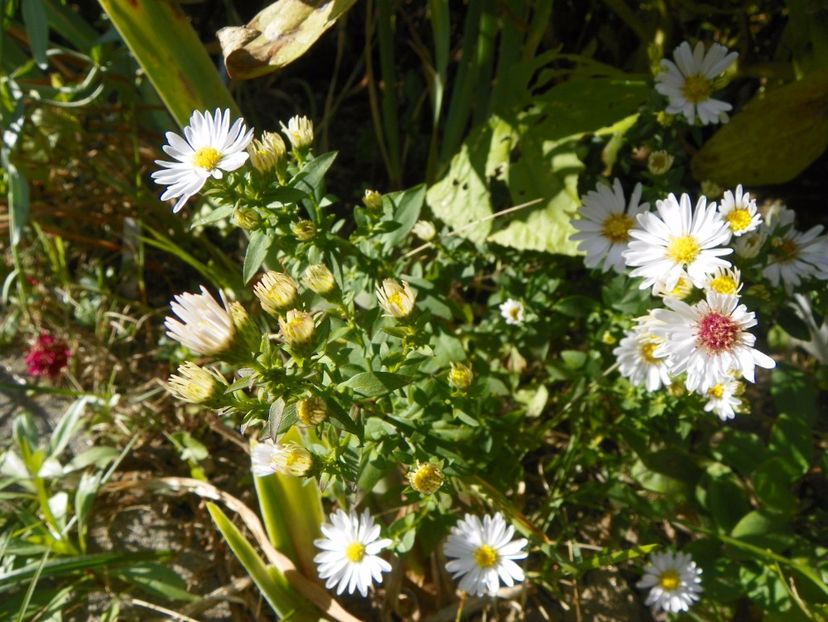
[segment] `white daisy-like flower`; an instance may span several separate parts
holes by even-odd
[[[757,208],[755,199],[751,198],[750,193],[744,192],[742,186],[738,184],[735,193],[729,190],[725,192],[719,206],[719,213],[728,224],[734,236],[741,236],[757,229],[762,222],[762,217]]]
[[[525,309],[523,303],[517,300],[509,298],[503,303],[499,305],[500,314],[505,320],[507,324],[514,325],[518,325],[523,322]]]
[[[673,55],[674,62],[667,59],[661,59],[661,71],[656,77],[656,90],[670,100],[665,112],[672,114],[683,114],[691,125],[698,118],[702,125],[715,124],[727,118],[727,112],[732,109],[731,104],[711,98],[716,86],[715,81],[739,57],[737,52],[729,52],[726,47],[715,43],[705,52],[704,45],[700,40],[692,51],[689,43],[685,41],[675,48]]]
[[[653,294],[662,298],[670,297],[682,300],[688,297],[693,291],[693,285],[689,276],[683,269],[672,288],[668,288],[665,280],[661,279],[657,280],[653,286]]]
[[[329,521],[320,527],[325,537],[314,541],[314,545],[322,551],[314,557],[320,578],[326,579],[325,588],[336,588],[336,593],[341,594],[346,589],[350,595],[356,590],[365,598],[369,586],[374,582],[382,583],[382,573],[391,571],[391,565],[379,556],[380,552],[391,544],[390,539],[379,539],[380,525],[376,524],[367,509],[360,518],[355,512],[346,513],[342,509],[330,514]]]
[[[480,596],[486,594],[493,596],[497,594],[501,579],[506,586],[513,586],[515,582],[521,582],[524,578],[523,570],[513,561],[527,558],[527,552],[523,549],[527,544],[527,539],[512,540],[514,533],[514,527],[507,524],[500,512],[490,516],[484,516],[482,521],[476,516],[468,514],[452,529],[443,549],[445,556],[452,559],[446,564],[446,568],[455,579],[459,579],[459,589],[471,595]]]
[[[615,178],[612,189],[606,185],[600,183],[596,189],[585,194],[582,199],[582,205],[579,211],[580,219],[572,221],[572,226],[579,231],[569,237],[579,243],[579,249],[585,253],[584,263],[589,268],[600,267],[604,273],[611,268],[622,275],[625,270],[625,262],[622,253],[627,247],[630,229],[634,226],[636,216],[650,208],[648,203],[639,204],[642,188],[640,182],[635,187],[627,203],[620,180]]]
[[[721,378],[702,394],[708,399],[704,407],[705,412],[713,412],[723,421],[729,420],[734,418],[737,411],[740,409],[742,402],[739,396],[743,393],[744,387],[742,383],[731,374]]]
[[[672,374],[687,373],[686,389],[705,391],[734,369],[750,382],[754,382],[754,369],[756,365],[769,369],[775,366],[775,361],[753,347],[756,336],[746,331],[757,324],[754,313],[747,310],[744,304],[740,305],[736,296],[708,293],[706,298],[691,306],[681,301],[668,298],[663,301],[669,309],[657,309],[652,313],[659,322],[652,324],[652,332],[664,341],[652,354],[669,357]]]
[[[690,554],[666,551],[653,553],[650,557],[649,563],[645,568],[643,578],[635,585],[639,588],[650,590],[645,601],[647,605],[672,613],[677,613],[688,610],[691,605],[698,600],[702,591],[701,580],[702,570],[692,560]]]
[[[172,132],[166,132],[167,143],[162,149],[176,161],[155,160],[163,169],[151,173],[154,182],[168,187],[161,196],[161,200],[177,198],[172,212],[177,213],[188,199],[200,191],[209,177],[220,179],[224,172],[235,171],[245,163],[249,156],[246,149],[253,137],[253,129],[247,129],[243,119],[239,119],[230,127],[230,111],[216,109],[212,116],[207,112],[194,111],[190,119],[189,125],[184,128],[184,138]]]
[[[700,197],[693,210],[688,194],[682,194],[680,200],[671,193],[667,198],[656,202],[657,213],[649,212],[637,215],[638,225],[629,232],[632,238],[623,254],[628,267],[636,267],[630,274],[634,277],[644,277],[640,289],[650,287],[661,281],[665,289],[669,290],[675,287],[684,270],[696,287],[703,287],[706,277],[720,267],[729,267],[730,263],[721,257],[734,251],[723,246],[730,241],[731,233],[727,224],[717,212],[715,203],[708,204],[704,196]]]
[[[200,286],[201,294],[185,293],[176,295],[170,305],[173,312],[179,319],[172,316],[166,317],[164,322],[168,336],[176,340],[196,354],[207,355],[215,355],[227,351],[232,344],[236,331],[231,317],[227,310],[220,305],[205,288]]]
[[[628,331],[613,352],[617,358],[621,375],[629,380],[635,386],[644,386],[649,391],[656,391],[662,386],[669,386],[671,381],[667,356],[656,357],[654,353],[661,343],[661,339],[653,335],[649,315],[644,318],[640,318],[636,326]]]
[[[741,274],[738,268],[719,268],[712,274],[708,276],[704,286],[705,291],[729,295],[738,295],[743,285],[740,279]]]
[[[817,225],[805,232],[801,232],[791,227],[781,234],[770,239],[771,250],[768,257],[768,263],[761,273],[774,286],[779,286],[780,280],[789,294],[805,279],[812,277],[823,279],[828,279],[828,238],[820,235],[823,229],[822,225]]]
[[[251,450],[251,472],[258,477],[263,477],[276,473],[280,473],[300,477],[306,475],[313,464],[313,458],[309,451],[296,442],[276,443],[270,440],[255,443]]]

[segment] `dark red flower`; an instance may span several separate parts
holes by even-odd
[[[47,376],[52,379],[56,378],[67,364],[70,353],[67,344],[47,333],[41,333],[26,355],[25,361],[29,375],[37,377]]]

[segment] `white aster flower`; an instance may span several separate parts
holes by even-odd
[[[713,412],[723,421],[734,418],[736,412],[740,409],[742,402],[739,396],[744,392],[744,385],[731,374],[720,379],[702,394],[708,399],[704,407],[705,412]]]
[[[652,331],[664,341],[654,352],[654,356],[668,356],[673,374],[687,373],[686,388],[692,391],[698,390],[705,391],[734,369],[750,382],[754,382],[754,369],[756,365],[769,369],[775,366],[774,360],[754,348],[755,335],[746,331],[757,324],[754,313],[747,311],[745,305],[739,305],[737,296],[709,293],[706,298],[691,306],[681,301],[668,298],[664,301],[669,309],[659,309],[652,312],[659,323],[652,324]]]
[[[499,512],[491,516],[484,516],[482,521],[476,516],[468,514],[452,529],[443,549],[445,556],[452,559],[446,564],[446,568],[455,579],[459,579],[459,589],[471,595],[480,596],[486,594],[495,596],[499,588],[501,579],[507,586],[513,586],[515,582],[521,582],[524,578],[523,570],[513,561],[527,558],[527,552],[523,550],[527,543],[526,539],[511,540],[514,535],[514,527],[507,524]]]
[[[705,54],[704,45],[700,40],[692,51],[688,42],[684,41],[673,52],[674,62],[663,58],[660,65],[662,70],[656,77],[656,90],[670,99],[666,112],[673,114],[683,114],[690,124],[694,124],[697,117],[702,125],[717,123],[727,118],[727,111],[732,109],[731,104],[711,98],[716,86],[715,81],[738,57],[738,52],[729,52],[726,47],[713,43]]]
[[[822,279],[828,279],[828,238],[820,235],[823,229],[822,225],[817,225],[805,232],[801,232],[791,227],[782,235],[772,237],[770,241],[771,249],[768,259],[768,264],[761,272],[773,286],[778,286],[781,280],[788,294],[804,280],[812,276]]]
[[[751,198],[750,193],[744,192],[742,186],[738,184],[735,193],[729,190],[725,192],[719,206],[719,213],[728,224],[734,236],[741,236],[746,233],[756,230],[762,222],[762,217],[757,208],[755,199]]]
[[[505,320],[507,324],[514,325],[518,325],[523,322],[525,309],[523,303],[517,300],[509,298],[503,303],[499,305],[500,314]]]
[[[199,192],[209,177],[220,179],[224,172],[234,171],[242,166],[249,157],[246,149],[253,136],[253,129],[248,130],[241,118],[230,127],[230,111],[217,109],[212,116],[207,112],[193,111],[189,125],[184,128],[184,138],[172,132],[166,132],[167,143],[162,149],[176,161],[155,160],[163,168],[151,174],[154,182],[167,187],[160,200],[178,198],[173,209],[174,213],[178,212],[190,197]]]
[[[357,589],[364,598],[369,587],[373,582],[382,583],[382,572],[390,572],[391,565],[377,554],[392,543],[390,539],[379,539],[380,529],[366,509],[359,518],[353,510],[349,513],[339,510],[329,516],[329,521],[322,525],[321,530],[325,537],[314,541],[315,546],[322,550],[314,558],[321,579],[326,579],[325,588],[336,587],[336,593],[340,594],[347,589],[350,595]]]
[[[165,324],[168,336],[176,340],[196,354],[207,355],[215,355],[227,351],[232,344],[236,332],[231,316],[211,295],[204,286],[200,286],[201,294],[187,293],[176,295],[170,305],[173,312],[179,319],[172,316],[166,317]]]
[[[296,442],[276,443],[270,440],[255,443],[251,450],[251,471],[255,476],[260,477],[278,473],[300,477],[306,475],[313,464],[313,458],[309,451]]]
[[[712,292],[720,294],[733,295],[738,295],[743,285],[740,279],[740,271],[735,268],[719,268],[712,274],[708,276],[704,287],[706,292]]]
[[[656,202],[657,213],[649,212],[637,215],[638,225],[630,231],[631,241],[623,254],[629,267],[635,267],[630,276],[644,278],[640,288],[650,287],[661,281],[665,289],[671,290],[677,283],[684,269],[695,286],[703,287],[706,276],[720,267],[729,267],[731,263],[719,257],[732,253],[732,249],[723,246],[729,242],[731,234],[728,224],[717,214],[715,202],[708,205],[705,196],[700,197],[694,209],[691,208],[690,197],[682,193],[680,201],[671,193],[667,198]]]
[[[581,218],[572,222],[573,227],[579,231],[569,237],[579,243],[579,249],[585,253],[584,263],[589,268],[600,267],[605,272],[611,268],[622,275],[625,270],[625,262],[622,253],[627,247],[635,217],[650,208],[648,203],[639,204],[642,188],[640,183],[636,185],[627,204],[620,180],[615,178],[612,189],[603,184],[599,184],[596,189],[585,194],[582,199],[582,205],[579,211]]]
[[[653,553],[648,564],[645,568],[643,578],[635,585],[639,588],[650,590],[645,601],[647,605],[672,613],[687,611],[692,604],[699,600],[699,596],[702,591],[701,580],[702,571],[692,560],[690,554],[666,552]]]
[[[668,363],[666,356],[657,357],[654,353],[661,343],[661,339],[655,336],[652,332],[649,316],[645,316],[644,321],[639,321],[637,325],[626,333],[613,353],[617,358],[621,375],[626,378],[635,386],[644,386],[649,391],[656,391],[662,386],[669,386],[671,382]]]

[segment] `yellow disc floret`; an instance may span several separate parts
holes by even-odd
[[[713,399],[721,399],[724,394],[724,386],[721,384],[716,384],[708,390],[708,396]]]
[[[701,74],[694,74],[686,78],[682,88],[682,93],[687,101],[694,104],[698,104],[707,101],[710,97],[713,91],[713,83]]]
[[[752,217],[747,209],[738,208],[731,211],[724,217],[733,232],[738,233],[748,228],[752,221]]]
[[[676,570],[668,569],[659,576],[658,585],[665,591],[670,592],[675,590],[679,587],[681,580]]]
[[[685,235],[674,238],[670,243],[667,249],[667,256],[677,263],[684,264],[688,264],[694,261],[699,254],[701,249],[695,238],[689,235]]]
[[[349,561],[353,563],[357,563],[361,562],[365,554],[365,546],[361,543],[356,541],[349,544],[345,549],[345,556]]]
[[[726,274],[722,274],[712,279],[709,283],[710,289],[717,293],[730,295],[736,293],[738,289],[738,282],[732,277]]]
[[[650,365],[659,364],[660,360],[659,358],[654,356],[654,352],[659,344],[654,341],[648,340],[641,344],[639,350],[642,359]]]
[[[208,146],[198,149],[193,155],[192,161],[195,166],[211,171],[216,168],[222,157],[219,151],[213,147]]]
[[[601,234],[614,243],[626,243],[629,239],[629,231],[633,225],[633,220],[628,215],[621,213],[617,213],[611,215],[605,219],[602,225]]]
[[[497,552],[490,546],[486,544],[483,544],[476,549],[473,553],[473,558],[476,564],[481,568],[487,569],[495,565],[498,560]]]

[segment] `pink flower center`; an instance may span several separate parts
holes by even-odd
[[[737,340],[741,332],[740,326],[728,316],[715,312],[710,312],[703,316],[699,322],[697,334],[697,345],[710,353],[718,353],[730,350]]]

